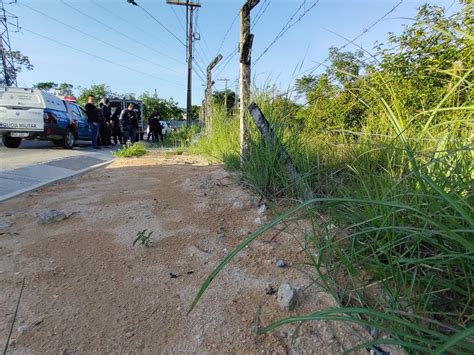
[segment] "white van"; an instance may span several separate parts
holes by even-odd
[[[17,148],[21,143],[21,139],[32,139],[36,138],[58,142],[64,142],[65,148],[72,148],[70,138],[75,136],[75,128],[63,100],[49,93],[37,89],[10,87],[0,86],[0,133],[4,145],[9,148]]]

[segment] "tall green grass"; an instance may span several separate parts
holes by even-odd
[[[356,129],[348,129],[345,125],[317,128],[305,128],[288,119],[295,107],[272,99],[272,92],[257,92],[253,97],[274,128],[277,140],[285,146],[303,177],[318,197],[296,205],[253,233],[227,255],[208,277],[199,291],[191,307],[195,306],[218,273],[244,248],[270,228],[285,228],[303,218],[310,227],[299,232],[309,264],[313,267],[319,284],[336,299],[340,307],[303,316],[285,319],[263,328],[260,332],[266,332],[288,323],[326,319],[358,324],[366,328],[368,341],[357,345],[354,349],[386,344],[401,346],[411,353],[474,353],[474,121],[473,68],[444,72],[450,79],[437,103],[432,107],[416,112],[404,98],[406,89],[383,75],[373,75],[368,85],[353,94],[368,107],[367,116]],[[276,143],[263,141],[251,123],[249,154],[241,169],[243,179],[260,193],[270,199],[285,197],[294,199],[299,193],[288,178],[277,154]],[[238,119],[221,114],[215,115],[214,130],[210,136],[204,136],[193,149],[211,155],[220,160],[238,162]],[[299,113],[305,121],[310,121],[311,110],[300,108]]]
[[[272,110],[272,103],[265,97],[256,98],[275,129],[277,136],[294,158],[302,174],[321,197],[299,205],[253,233],[225,258],[205,282],[194,302],[193,307],[219,271],[241,250],[268,229],[302,218],[311,222],[311,230],[302,231],[308,261],[314,268],[320,283],[339,302],[340,308],[280,321],[261,330],[269,331],[282,324],[307,320],[329,319],[357,323],[373,330],[374,339],[358,347],[385,344],[397,344],[412,352],[432,352],[473,353],[474,349],[473,337],[474,295],[474,222],[473,167],[474,147],[472,143],[473,106],[468,103],[460,107],[438,107],[419,113],[418,118],[424,118],[422,130],[399,110],[396,96],[390,96],[390,105],[385,95],[391,91],[387,83],[386,92],[375,91],[382,109],[379,125],[370,122],[359,132],[338,131],[314,134],[311,138],[284,126]],[[294,190],[284,172],[273,145],[269,147],[252,128],[248,159],[242,169],[243,178],[268,197],[295,196]],[[237,143],[237,120],[220,115],[216,117],[214,134],[200,140],[195,149],[221,159],[238,160]],[[457,115],[443,118],[442,124],[432,124],[433,119],[452,111]],[[378,131],[377,126],[388,127],[382,132]],[[388,338],[377,335],[388,334]]]

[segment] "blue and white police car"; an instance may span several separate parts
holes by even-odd
[[[9,148],[16,148],[20,146],[22,139],[33,139],[48,140],[67,149],[72,149],[77,138],[86,139],[90,138],[88,127],[82,127],[87,119],[84,113],[80,112],[80,119],[73,116],[71,108],[65,101],[49,93],[37,89],[10,87],[0,86],[0,133],[4,145]]]

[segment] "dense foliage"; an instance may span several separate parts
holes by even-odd
[[[474,353],[474,291],[474,207],[473,171],[474,53],[473,6],[467,1],[462,10],[449,17],[441,7],[426,5],[421,7],[415,20],[398,35],[390,34],[386,44],[377,44],[373,54],[361,49],[354,52],[344,52],[331,47],[327,70],[317,75],[308,73],[297,81],[295,89],[308,102],[301,106],[273,92],[254,93],[254,99],[260,106],[304,178],[318,197],[291,210],[276,219],[272,225],[284,222],[283,229],[299,218],[310,220],[312,228],[304,231],[305,250],[322,286],[334,295],[341,308],[286,320],[274,325],[304,320],[335,319],[359,324],[370,330],[373,339],[360,347],[384,344],[397,344],[411,352],[432,353]],[[268,199],[298,197],[298,188],[288,180],[284,165],[272,147],[266,145],[254,127],[251,133],[250,152],[242,167],[243,177]],[[238,121],[216,111],[213,123],[217,129],[198,143],[195,149],[213,156],[239,169],[238,142]],[[233,251],[206,281],[199,297],[221,268],[235,255]],[[267,227],[263,227],[237,248],[235,253],[260,235]]]

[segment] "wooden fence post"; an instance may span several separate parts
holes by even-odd
[[[312,199],[314,196],[309,185],[303,180],[293,163],[290,156],[283,146],[278,140],[269,123],[259,108],[255,103],[251,103],[248,108],[249,112],[253,119],[262,136],[269,146],[277,149],[277,157],[283,161],[286,172],[290,180],[294,185],[298,186],[299,196],[303,201]]]
[[[249,140],[247,117],[247,108],[250,97],[251,56],[251,51],[253,39],[253,35],[250,28],[250,11],[258,4],[260,0],[247,0],[240,12],[240,42],[239,46],[240,54],[240,149],[241,163],[245,160],[248,154],[248,138]]]

